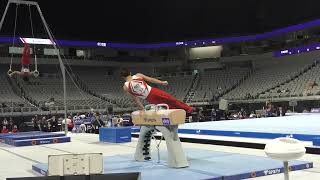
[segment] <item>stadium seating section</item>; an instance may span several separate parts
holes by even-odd
[[[230,67],[222,69],[200,71],[197,75],[190,73],[184,73],[172,75],[163,75],[158,78],[169,81],[169,86],[152,85],[168,92],[179,99],[184,100],[188,99],[188,102],[200,102],[217,101],[221,98],[232,100],[261,99],[302,96],[312,96],[320,94],[319,82],[320,66],[317,62],[315,57],[305,58],[297,56],[282,58],[276,58],[254,61],[253,67]],[[106,68],[102,67],[89,68],[76,66],[72,68],[72,75],[67,74],[67,106],[72,109],[91,108],[104,109],[110,106],[121,108],[130,108],[135,106],[130,95],[124,93],[122,89],[124,80],[116,75],[108,75]],[[1,65],[0,86],[0,96],[1,112],[12,111],[18,111],[22,109],[27,111],[34,110],[44,107],[58,107],[63,109],[63,96],[62,79],[58,68],[53,65],[41,66],[41,72],[46,72],[37,78],[31,78],[28,83],[19,78],[9,78],[6,74],[8,67],[5,65]]]

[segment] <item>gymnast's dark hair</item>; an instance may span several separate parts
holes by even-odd
[[[128,69],[124,68],[120,70],[122,71],[120,73],[121,77],[125,78],[131,75],[131,73]]]

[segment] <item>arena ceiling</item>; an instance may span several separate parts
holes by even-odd
[[[113,1],[91,0],[58,0],[54,1],[42,0],[38,0],[41,8],[55,36],[60,39],[89,40],[95,40],[119,42],[135,42],[139,43],[172,41],[205,38],[253,34],[259,33],[320,18],[320,1],[310,0],[299,1],[293,0],[271,0],[267,1],[253,0],[224,0],[220,1],[216,0],[163,0],[159,1],[147,0],[119,0]],[[19,12],[18,21],[17,34],[28,35],[30,31],[27,8],[21,7]],[[5,35],[9,35],[13,33],[14,16],[15,7],[11,7],[3,29],[0,34]],[[32,10],[34,22],[35,32],[39,34],[44,32],[40,24],[40,19],[34,15],[36,11]],[[0,5],[0,14],[2,15],[7,1],[1,0]]]

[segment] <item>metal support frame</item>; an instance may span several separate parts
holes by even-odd
[[[284,161],[283,164],[284,162],[284,180],[289,180],[289,168],[288,161]]]
[[[9,0],[7,4],[6,8],[0,22],[0,33],[8,10],[10,5],[10,4],[14,4],[18,5],[22,4],[23,5],[29,5],[36,6],[42,21],[48,34],[51,41],[52,42],[53,42],[54,49],[55,49],[57,53],[61,71],[63,79],[63,83],[64,99],[64,104],[65,112],[64,110],[65,122],[65,134],[67,135],[68,130],[67,125],[67,113],[66,94],[66,82],[65,71],[65,67],[61,58],[59,51],[56,46],[55,42],[44,17],[38,3],[33,1],[15,0]]]

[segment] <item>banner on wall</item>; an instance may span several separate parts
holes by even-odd
[[[24,43],[32,44],[47,45],[53,45],[54,43],[54,45],[56,44],[49,39],[32,38],[20,38],[21,42]]]

